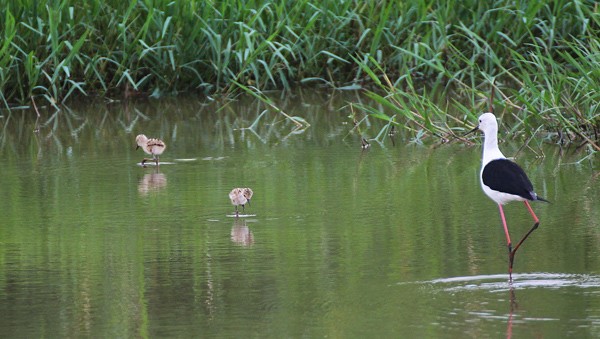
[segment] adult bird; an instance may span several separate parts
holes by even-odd
[[[166,145],[162,140],[154,138],[148,138],[143,134],[141,134],[136,137],[136,141],[137,145],[136,150],[141,147],[144,151],[146,153],[153,156],[153,159],[144,158],[141,163],[142,166],[145,167],[145,161],[154,161],[158,167],[159,163],[159,156],[165,151]]]
[[[246,204],[250,204],[250,201],[253,195],[253,191],[249,188],[235,188],[229,193],[229,197],[231,202],[235,207],[236,217],[239,217],[239,213],[238,206],[242,205],[243,212],[244,212]]]
[[[534,193],[533,185],[521,167],[511,160],[508,160],[498,148],[498,124],[495,115],[491,113],[483,113],[478,120],[478,126],[468,133],[469,134],[477,130],[484,132],[484,140],[482,162],[482,166],[480,174],[480,181],[483,191],[487,196],[498,204],[500,215],[504,229],[509,253],[509,276],[512,272],[515,253],[532,232],[538,228],[540,222],[530,205],[529,201],[548,201]],[[527,209],[534,220],[534,224],[513,249],[503,209],[503,205],[512,201],[523,201]]]

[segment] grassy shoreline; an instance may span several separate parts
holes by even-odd
[[[76,96],[96,96],[119,99],[141,96],[159,97],[191,92],[203,95],[230,94],[250,88],[256,92],[277,89],[289,90],[297,86],[325,86],[335,88],[371,88],[370,95],[386,105],[387,112],[364,108],[375,117],[408,122],[401,124],[431,132],[452,130],[454,118],[462,121],[472,119],[489,105],[489,96],[494,86],[494,110],[512,113],[531,133],[540,125],[586,140],[598,150],[600,85],[600,10],[594,1],[488,1],[432,1],[376,2],[339,1],[222,1],[87,1],[59,0],[48,3],[29,0],[10,0],[0,11],[0,108],[31,104],[32,98],[57,106]],[[446,105],[457,106],[462,114],[448,118]]]

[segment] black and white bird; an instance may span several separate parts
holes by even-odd
[[[480,180],[483,191],[487,196],[498,204],[500,214],[507,242],[509,253],[509,274],[512,274],[512,270],[515,253],[522,244],[534,230],[538,228],[539,224],[539,220],[530,205],[529,200],[549,202],[535,193],[531,182],[521,167],[511,160],[508,160],[498,148],[498,124],[495,115],[491,113],[483,113],[478,120],[478,126],[473,129],[469,133],[479,130],[484,133],[484,138],[482,162],[482,166],[480,174]],[[503,209],[503,205],[512,201],[523,201],[534,221],[534,225],[513,248],[508,229]]]

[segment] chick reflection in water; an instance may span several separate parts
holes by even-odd
[[[231,232],[231,241],[236,244],[243,246],[251,246],[254,242],[254,237],[252,232],[246,224],[245,220],[236,219],[232,227]]]
[[[229,193],[229,197],[231,202],[235,207],[235,217],[239,217],[239,213],[238,206],[242,205],[242,213],[244,213],[246,204],[250,205],[250,201],[253,195],[253,191],[249,188],[235,188]]]
[[[153,173],[148,173],[144,175],[138,184],[138,192],[142,195],[147,195],[149,192],[161,190],[167,186],[167,177],[162,173],[157,172]]]

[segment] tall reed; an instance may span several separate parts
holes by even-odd
[[[460,1],[421,0],[369,2],[327,0],[318,2],[305,0],[272,2],[254,0],[196,1],[144,0],[114,1],[89,1],[59,0],[47,2],[27,0],[9,0],[0,9],[0,98],[4,108],[27,104],[35,97],[57,106],[75,95],[94,95],[118,98],[137,96],[161,96],[187,92],[206,94],[235,92],[241,85],[261,91],[312,84],[356,88],[384,84],[375,91],[386,101],[393,95],[400,96],[390,101],[392,112],[379,112],[379,118],[399,110],[419,118],[407,126],[441,134],[457,123],[444,114],[447,103],[454,103],[466,109],[458,119],[473,118],[486,101],[492,82],[496,88],[495,108],[521,115],[520,120],[546,123],[571,132],[598,130],[597,96],[598,78],[597,74],[600,15],[597,4],[591,1]],[[446,103],[432,104],[445,96]]]

